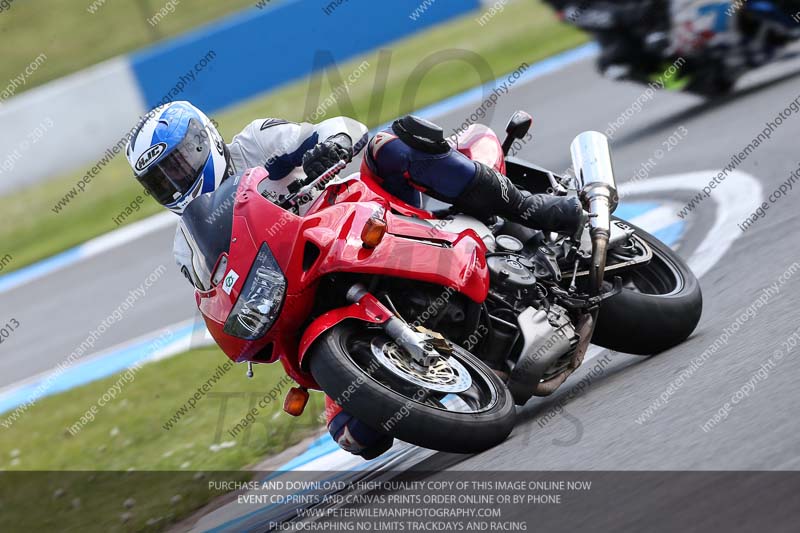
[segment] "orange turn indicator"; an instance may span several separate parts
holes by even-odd
[[[298,417],[303,413],[309,399],[309,394],[306,389],[294,387],[290,389],[285,398],[284,405],[284,411],[293,416]]]
[[[380,218],[373,216],[368,220],[363,229],[361,237],[364,248],[375,248],[382,240],[387,230],[387,225],[386,221]]]

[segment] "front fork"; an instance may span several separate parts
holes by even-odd
[[[416,330],[399,317],[393,315],[387,320],[381,324],[388,336],[410,355],[412,363],[421,371],[426,371],[441,355],[437,350],[430,336]],[[348,301],[355,304],[368,294],[367,288],[360,284],[354,284],[348,291],[346,295]]]

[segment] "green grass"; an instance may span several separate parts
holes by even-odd
[[[245,393],[245,398],[231,398],[218,440],[220,398],[206,397],[169,432],[162,427],[225,360],[217,349],[203,349],[143,367],[121,395],[101,410],[94,421],[73,437],[68,430],[118,378],[112,377],[40,401],[8,429],[0,428],[0,471],[0,502],[0,531],[13,531],[35,519],[39,530],[160,530],[194,511],[215,495],[202,487],[202,480],[215,479],[214,471],[237,471],[294,443],[317,428],[323,396],[316,394],[302,419],[293,419],[281,412],[281,402],[270,403],[251,433],[231,437],[225,433],[249,410],[249,393],[269,391],[284,375],[279,365],[257,367],[256,380],[245,380],[243,368],[236,366],[215,385],[214,393]],[[486,61],[495,77],[586,41],[584,35],[557,22],[551,12],[538,2],[513,3],[482,28],[472,15],[393,45],[385,90],[377,90],[373,84],[380,60],[377,52],[338,67],[344,78],[366,60],[371,66],[350,89],[349,96],[327,110],[325,117],[347,114],[374,126],[477,85],[483,81],[473,68],[460,61],[442,62],[426,73],[413,100],[403,97],[407,80],[421,61],[434,53],[452,49],[475,52]],[[123,157],[118,157],[58,216],[50,210],[87,169],[0,199],[5,224],[0,229],[0,257],[10,254],[14,260],[5,266],[5,273],[116,228],[113,220],[141,191]],[[73,31],[91,21],[83,5],[52,0],[28,4],[17,0],[10,13],[0,13],[0,33],[19,46],[5,52],[2,68],[14,74],[40,52],[44,34],[49,65],[36,75],[56,77],[152,40],[134,2],[109,2],[102,11],[109,20],[103,30]],[[319,102],[306,102],[310,84],[307,79],[215,115],[222,133],[228,140],[253,118],[273,116],[302,121]],[[169,16],[158,29],[173,33],[251,3],[247,1],[204,6],[185,4],[186,16]],[[128,477],[90,473],[97,471],[187,471],[189,475],[165,474],[157,482],[134,472]],[[161,211],[149,200],[127,223]],[[332,84],[322,75],[310,81],[321,82],[323,99],[332,92]],[[217,440],[235,442],[231,447],[211,449]],[[58,16],[39,17],[42,9],[58,12]],[[137,502],[127,511],[122,504],[130,497]],[[88,47],[95,56],[87,57],[76,51]],[[119,520],[124,511],[131,514],[127,524]],[[126,26],[126,32],[107,31],[117,26]],[[369,107],[376,94],[380,105]],[[196,471],[208,473],[198,482]],[[161,518],[155,525],[147,526],[148,520]],[[68,475],[58,471],[87,471]]]
[[[206,397],[168,432],[163,426],[188,399],[227,360],[217,348],[206,348],[143,366],[112,402],[98,409],[95,419],[73,437],[68,429],[120,379],[117,375],[58,395],[41,399],[8,428],[0,428],[0,471],[0,506],[0,531],[16,531],[33,518],[44,521],[35,530],[64,531],[71,527],[105,524],[99,530],[110,531],[122,525],[119,516],[126,511],[122,502],[131,497],[137,502],[125,530],[137,530],[152,518],[162,517],[167,524],[188,515],[215,495],[207,490],[207,479],[231,479],[232,474],[296,443],[320,427],[319,418],[323,408],[323,395],[314,393],[303,417],[293,418],[281,411],[285,388],[277,398],[261,410],[250,434],[241,433],[234,438],[228,432],[247,412],[250,406],[282,381],[284,373],[280,364],[257,366],[255,379],[247,380],[243,365],[234,365],[213,387],[211,394],[230,393],[227,410],[220,426],[221,397]],[[41,516],[36,513],[42,499],[53,511]],[[136,470],[129,476],[116,474],[97,475],[98,471],[121,472]],[[80,508],[73,508],[73,499],[81,498]],[[170,502],[176,494],[182,498],[177,504]],[[57,471],[83,471],[87,474],[63,473]],[[24,487],[9,480],[22,480]],[[30,472],[51,470],[52,474]],[[216,448],[222,442],[231,447]],[[158,475],[151,471],[171,472]],[[212,472],[229,472],[217,476]],[[6,421],[7,412],[0,419]]]
[[[167,0],[107,0],[93,15],[86,10],[94,0],[12,0],[11,8],[0,13],[0,33],[3,43],[3,60],[0,64],[0,91],[4,90],[8,81],[22,74],[33,59],[43,53],[47,59],[20,90],[29,88],[183,32],[228,14],[255,5],[254,0],[227,0],[223,2],[191,2],[184,0],[177,4],[173,13],[166,15],[154,28],[147,21],[167,4]]]
[[[350,89],[349,98],[341,98],[338,103],[327,110],[326,117],[344,114],[360,119],[372,127],[405,113],[478,85],[482,80],[473,68],[462,61],[449,61],[434,67],[423,79],[413,102],[402,100],[408,78],[423,59],[443,50],[460,50],[478,53],[491,68],[493,76],[498,77],[519,67],[522,62],[530,63],[585,42],[584,35],[558,22],[552,12],[538,2],[514,2],[482,28],[475,20],[478,13],[452,22],[424,34],[401,41],[386,49],[391,55],[385,90],[376,90],[374,82],[379,63],[377,52],[338,67],[344,79],[365,61],[371,66]],[[7,272],[71,247],[117,227],[113,220],[141,191],[122,155],[115,158],[76,200],[72,201],[59,215],[50,210],[88,169],[82,169],[61,178],[0,199],[0,209],[6,222],[0,229],[0,255],[9,254],[15,257]],[[229,139],[255,118],[272,116],[296,120],[304,120],[317,107],[318,101],[306,102],[311,84],[307,79],[215,115],[225,139]],[[148,199],[138,212],[125,222],[131,222],[159,212],[161,208]],[[311,81],[322,85],[321,101],[333,91],[326,76],[318,76]],[[381,102],[370,111],[370,104],[377,95]]]

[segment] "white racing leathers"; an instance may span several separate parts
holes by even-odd
[[[269,173],[269,180],[264,195],[274,201],[288,192],[288,185],[298,179],[305,179],[305,174],[302,167],[303,156],[318,144],[337,134],[345,133],[352,139],[355,156],[365,147],[368,141],[368,128],[356,120],[343,117],[338,117],[326,120],[318,124],[288,122],[281,119],[260,119],[252,122],[236,135],[228,146],[235,172],[240,173],[250,168],[264,166]],[[173,250],[176,262],[183,273],[197,287],[199,279],[207,277],[196,271],[192,258],[198,256],[193,249],[194,240],[181,220],[178,226],[175,237]],[[312,203],[309,202],[300,207],[300,215]]]
[[[318,144],[335,135],[345,132],[352,139],[355,154],[360,152],[369,140],[367,127],[355,120],[343,117],[336,117],[315,125],[308,123],[294,123],[279,119],[262,119],[251,122],[243,131],[236,135],[228,146],[230,150],[233,163],[237,172],[259,166],[265,167],[269,173],[270,181],[265,195],[274,200],[288,192],[288,185],[294,181],[305,177],[302,167],[303,156]]]

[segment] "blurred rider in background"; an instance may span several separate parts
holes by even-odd
[[[641,81],[653,80],[663,74],[665,67],[678,58],[699,63],[695,70],[705,67],[710,69],[709,60],[718,61],[722,68],[734,71],[749,62],[749,53],[762,54],[764,44],[757,42],[760,36],[756,35],[756,46],[752,52],[747,45],[753,37],[748,29],[752,13],[769,13],[785,28],[794,29],[800,16],[800,0],[774,0],[770,2],[756,2],[752,0],[717,1],[707,0],[546,0],[559,14],[562,20],[592,33],[601,47],[597,62],[599,70],[607,77],[613,79],[637,79]],[[666,81],[674,88],[682,88],[691,80],[679,76]],[[722,71],[719,89],[725,89],[726,74]]]

